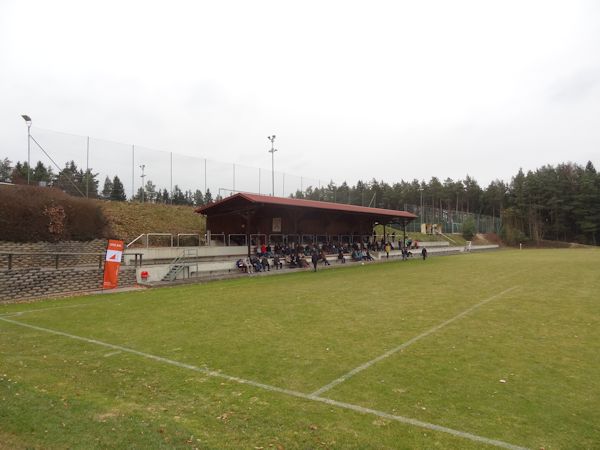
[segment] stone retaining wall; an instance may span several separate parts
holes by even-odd
[[[18,300],[48,297],[57,297],[70,294],[96,291],[102,289],[103,270],[95,268],[65,268],[56,270],[35,268],[25,268],[12,270],[0,270],[0,303],[10,303]],[[122,267],[119,274],[119,287],[135,286],[136,282],[136,273],[134,268],[126,268]]]
[[[94,253],[97,254],[102,253],[106,250],[107,241],[102,239],[98,239],[89,242],[67,241],[63,241],[55,243],[48,242],[22,243],[8,242],[0,241],[0,253],[15,253],[12,257],[12,269],[34,267],[55,267],[56,261],[55,256],[45,255],[17,255],[16,253]],[[100,256],[96,255],[60,255],[58,263],[60,267],[70,267],[82,265],[99,265]],[[0,255],[0,270],[8,268],[8,255]]]

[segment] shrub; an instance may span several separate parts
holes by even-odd
[[[515,227],[511,226],[508,224],[503,224],[500,232],[502,240],[508,245],[517,246],[521,243],[530,241],[529,239],[522,231]]]
[[[110,233],[110,227],[98,204],[93,201],[83,198],[72,197],[56,189],[22,185],[0,186],[0,240],[19,242],[27,242],[69,240],[86,241],[98,238],[106,238]]]
[[[463,223],[462,228],[462,234],[465,240],[470,240],[475,236],[476,232],[476,226],[473,217],[467,217]]]

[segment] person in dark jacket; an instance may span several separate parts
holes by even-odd
[[[264,271],[270,271],[270,266],[269,261],[266,255],[266,253],[264,253],[261,259],[261,264],[263,272]]]
[[[319,260],[319,256],[315,251],[312,255],[311,259],[314,269],[315,273],[317,270],[317,265]]]
[[[329,261],[328,261],[324,250],[321,250],[320,255],[320,259],[323,260],[324,265],[328,266],[330,265]]]
[[[421,252],[423,260],[425,260],[427,257],[427,251],[425,247],[423,247]]]

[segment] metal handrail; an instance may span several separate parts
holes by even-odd
[[[184,267],[190,267],[188,266],[198,263],[185,263],[183,260],[188,257],[198,257],[198,248],[184,248],[180,255],[179,255],[174,259],[172,261],[169,265],[169,277],[170,281],[175,280],[178,274],[182,271]],[[174,266],[178,266],[175,272],[171,274],[171,271]]]
[[[125,246],[127,248],[128,248],[138,240],[144,236],[145,236],[145,233],[143,233],[141,234]]]
[[[171,241],[171,245],[169,246],[173,247],[173,241],[174,243],[173,234],[169,233],[147,233],[146,236],[146,248],[150,247],[149,246],[149,237],[152,236],[169,236]]]
[[[143,233],[137,237],[132,241],[125,246],[125,248],[128,248],[137,241],[145,236],[145,247],[149,249],[149,238],[152,236],[169,236],[171,241],[170,246],[173,247],[174,241],[174,237],[172,233]],[[180,234],[183,235],[183,233]]]
[[[266,242],[267,235],[266,234],[258,233],[256,234],[250,234],[250,236],[251,244],[254,239],[255,243],[252,245],[261,245],[262,242]]]
[[[315,242],[315,235],[311,234],[303,234],[301,235],[301,239],[300,241],[301,245],[312,244]],[[305,238],[308,238],[306,241]]]
[[[230,246],[231,246],[231,238],[232,236],[237,237],[243,237],[244,244],[242,245],[245,246],[247,245],[247,238],[246,234],[229,234],[228,237],[228,241],[227,245]]]
[[[285,243],[285,239],[286,235],[279,233],[277,234],[269,234],[268,237],[268,242],[271,243]],[[272,238],[274,237],[281,238],[277,241],[276,241]]]

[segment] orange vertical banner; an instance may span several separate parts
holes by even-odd
[[[109,240],[106,252],[106,255],[104,267],[104,274],[103,289],[112,289],[117,287],[118,283],[118,276],[124,248],[124,242],[119,240]]]

